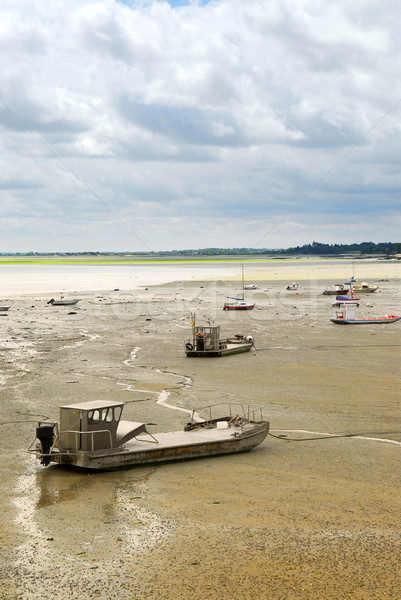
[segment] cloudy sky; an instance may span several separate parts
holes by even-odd
[[[0,252],[29,251],[149,251],[211,247],[279,248],[316,241],[334,243],[400,241],[401,73],[400,0],[170,0],[0,0]]]

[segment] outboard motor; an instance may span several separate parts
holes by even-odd
[[[40,441],[41,447],[41,453],[45,455],[50,453],[50,451],[53,445],[55,435],[54,434],[54,425],[39,425],[36,429],[36,438]],[[50,462],[50,456],[42,456],[40,460],[41,464],[47,466]]]

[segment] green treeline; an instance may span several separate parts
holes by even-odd
[[[313,241],[312,244],[308,244],[294,247],[277,249],[231,248],[211,248],[192,250],[174,251],[174,253],[185,255],[191,255],[195,254],[204,255],[228,255],[243,254],[294,255],[343,255],[347,254],[364,255],[389,255],[401,254],[401,243],[384,242],[378,243],[368,242],[349,244],[326,244]]]
[[[189,256],[260,255],[276,256],[281,255],[348,255],[384,255],[388,257],[401,254],[401,242],[382,242],[378,243],[368,242],[349,244],[327,244],[314,241],[310,244],[286,248],[267,249],[245,248],[220,248],[216,247],[210,248],[145,252],[137,251],[123,251],[119,252],[99,251],[67,252],[38,252],[14,253],[0,252],[0,256],[35,257],[51,256],[56,257],[67,257],[71,256],[80,257],[106,257],[117,256],[121,257],[148,256]]]
[[[365,242],[357,244],[327,244],[316,242],[312,242],[312,244],[303,245],[289,248],[283,251],[284,254],[311,254],[324,255],[357,254],[369,254],[392,255],[401,253],[401,243],[381,242],[382,243]]]

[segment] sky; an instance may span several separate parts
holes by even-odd
[[[400,242],[401,136],[401,38],[399,34],[401,7],[399,0],[201,0],[0,0],[0,252],[168,251],[210,247],[229,248],[282,248],[311,243]]]

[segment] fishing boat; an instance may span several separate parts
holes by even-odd
[[[300,284],[296,283],[294,283],[287,285],[286,288],[287,291],[298,291],[300,287]]]
[[[345,295],[349,293],[349,289],[345,287],[345,284],[335,284],[334,287],[330,288],[326,288],[326,290],[322,292],[325,295]]]
[[[224,303],[223,310],[251,310],[255,307],[255,303],[247,302],[245,299],[245,293],[242,298],[231,297],[227,297],[228,301]],[[242,269],[242,289],[245,290],[244,281],[244,272],[243,265],[241,265]]]
[[[192,320],[192,340],[185,341],[185,352],[187,357],[215,357],[241,353],[250,351],[254,344],[252,336],[246,336],[237,334],[231,338],[223,339],[220,338],[220,326],[206,325],[208,326],[199,326],[195,324],[195,319]]]
[[[352,292],[363,293],[371,293],[375,292],[378,288],[379,286],[374,284],[370,284],[366,282],[361,282],[361,284],[357,284],[351,283],[351,290]]]
[[[51,304],[54,306],[61,306],[68,305],[66,306],[75,305],[79,302],[79,299],[69,299],[65,298],[61,297],[63,298],[57,299],[53,298],[47,302],[47,304]]]
[[[28,450],[36,455],[42,465],[46,466],[52,463],[99,470],[116,469],[142,465],[236,453],[248,451],[260,444],[269,432],[269,422],[264,419],[261,406],[245,406],[241,404],[218,404],[191,411],[191,419],[181,430],[164,433],[150,433],[144,423],[121,420],[124,402],[92,401],[60,406],[60,422],[39,422],[36,431],[36,438]]]
[[[333,323],[338,324],[355,324],[353,325],[362,324],[380,324],[393,323],[401,319],[401,316],[393,315],[387,315],[375,317],[356,317],[354,307],[347,304],[343,304],[336,312],[336,316],[330,319]]]

